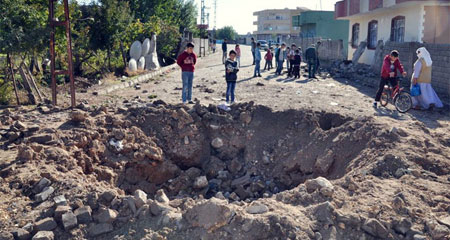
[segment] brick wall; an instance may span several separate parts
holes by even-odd
[[[394,49],[399,51],[400,55],[400,59],[405,68],[408,73],[408,78],[412,76],[413,65],[417,59],[416,50],[421,47],[425,47],[430,53],[431,57],[433,61],[432,72],[432,86],[439,96],[445,103],[450,105],[450,44],[426,44],[414,42],[402,43],[386,42],[384,46],[382,57],[388,54]],[[379,58],[376,62],[382,62]]]

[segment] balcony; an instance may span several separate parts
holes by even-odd
[[[347,11],[347,1],[349,0],[344,0],[337,2],[335,5],[335,18],[345,17],[348,16]]]

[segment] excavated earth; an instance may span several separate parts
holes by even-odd
[[[0,239],[114,239],[362,239],[450,239],[450,139],[447,134],[432,133],[422,124],[416,123],[416,132],[406,128],[387,126],[370,117],[353,118],[332,113],[297,110],[274,112],[268,107],[245,103],[233,105],[229,112],[212,105],[207,107],[197,104],[191,107],[156,101],[145,106],[125,108],[90,107],[86,105],[75,111],[54,109],[42,106],[37,109],[4,110],[0,115],[0,144],[4,147],[0,152]]]

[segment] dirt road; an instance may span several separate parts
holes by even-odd
[[[238,74],[238,83],[236,89],[237,102],[244,102],[253,101],[257,104],[268,106],[278,111],[290,109],[312,109],[318,111],[332,112],[354,117],[363,116],[377,116],[381,121],[386,120],[389,124],[395,122],[402,126],[409,125],[410,121],[416,119],[425,124],[429,128],[449,128],[450,116],[448,110],[438,110],[433,112],[425,111],[411,111],[406,114],[400,114],[391,106],[376,110],[372,108],[373,96],[376,90],[361,83],[350,82],[345,79],[332,79],[325,71],[316,79],[308,79],[303,68],[300,79],[287,78],[287,74],[276,76],[273,71],[262,71],[262,78],[253,78],[253,71],[251,51],[249,46],[242,46],[241,68]],[[93,97],[91,92],[78,95],[82,99],[86,99],[92,104],[101,104],[120,105],[132,99],[138,98],[142,101],[151,101],[148,96],[155,95],[159,99],[172,104],[181,103],[181,70],[177,70],[148,83],[142,84],[140,90],[128,89],[123,89],[108,95]],[[217,105],[225,101],[226,83],[224,79],[224,67],[221,61],[222,52],[199,58],[196,68],[194,82],[193,97],[199,100],[204,105],[213,104]],[[229,50],[235,45],[228,45]],[[263,60],[260,67],[264,69]]]

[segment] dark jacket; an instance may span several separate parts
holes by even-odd
[[[382,68],[381,73],[382,78],[386,79],[390,77],[389,74],[391,72],[391,62],[390,55],[386,55],[384,59]],[[399,73],[403,73],[404,71],[403,65],[401,64],[399,59],[398,59],[393,63],[394,67],[394,77],[397,77],[397,70],[401,72]]]
[[[296,55],[294,56],[293,65],[296,66],[300,66],[301,62],[301,56],[300,55]]]
[[[223,52],[227,52],[227,43],[225,42],[222,43],[222,48]]]
[[[314,47],[309,47],[305,52],[305,61],[312,64],[315,64],[317,59],[316,50]]]
[[[233,81],[233,82],[237,80],[237,73],[239,70],[237,61],[234,61],[230,59],[226,59],[228,60],[225,62],[226,80],[227,81]],[[228,70],[231,70],[231,72],[226,71]]]

